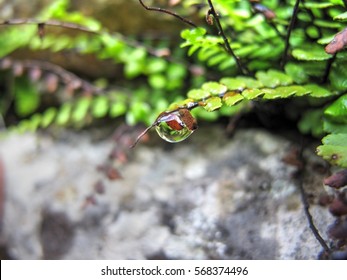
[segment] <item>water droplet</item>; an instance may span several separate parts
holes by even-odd
[[[159,116],[157,120],[157,124],[155,128],[159,136],[163,139],[171,143],[175,143],[183,141],[191,135],[197,127],[197,123],[195,118],[191,115],[188,109],[181,109],[171,112],[164,112]]]
[[[173,111],[167,111],[160,114],[153,124],[148,127],[137,137],[135,141],[129,148],[134,148],[139,141],[151,128],[155,127],[158,134],[161,138],[171,143],[175,143],[180,142],[184,140],[192,134],[197,127],[197,122],[195,118],[190,113],[189,109],[185,108],[181,108]]]
[[[194,131],[187,129],[189,128],[185,127],[179,130],[172,129],[167,123],[163,122],[160,122],[155,128],[157,132],[160,137],[168,142],[173,143],[181,142],[191,135]]]

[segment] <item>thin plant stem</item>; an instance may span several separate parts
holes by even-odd
[[[137,136],[136,140],[134,142],[129,148],[131,149],[135,148],[135,147],[137,144],[146,133],[156,125],[158,124],[157,121],[155,122],[144,130],[141,134]]]
[[[325,241],[320,234],[319,231],[315,225],[311,214],[309,209],[310,207],[307,196],[306,191],[305,193],[303,178],[304,173],[305,161],[303,155],[304,142],[302,138],[301,141],[301,145],[299,153],[299,160],[303,163],[302,167],[299,171],[298,177],[299,175],[298,185],[301,197],[301,200],[303,204],[304,210],[305,215],[308,221],[310,230],[311,230],[314,236],[326,253],[330,254],[331,250]]]
[[[336,58],[336,52],[327,62],[326,68],[325,69],[324,74],[322,78],[322,82],[320,83],[325,83],[327,80],[329,76],[332,65]]]
[[[234,52],[231,47],[220,22],[219,17],[213,5],[212,0],[207,0],[210,8],[210,12],[213,16],[216,22],[219,33],[223,39],[225,46],[226,50],[234,59],[238,67],[242,74],[250,75],[248,74],[250,74],[248,69],[243,65],[240,59]]]
[[[294,6],[292,17],[290,22],[285,40],[285,47],[281,63],[281,68],[283,69],[285,65],[287,60],[288,52],[290,44],[290,39],[291,33],[294,27],[298,13],[299,9],[300,0],[296,0],[296,2]]]
[[[60,77],[61,80],[66,84],[67,84],[73,81],[78,81],[81,85],[81,87],[89,92],[91,92],[96,95],[103,94],[103,90],[101,88],[97,87],[85,80],[57,65],[49,62],[37,60],[18,60],[12,59],[7,57],[7,58],[0,59],[0,69],[5,60],[9,65],[13,65],[17,63],[21,65],[24,69],[33,69],[37,68],[45,71],[53,73]]]
[[[139,0],[140,3],[146,10],[160,12],[168,14],[177,18],[183,22],[195,28],[198,27],[192,21],[185,18],[179,15],[178,14],[168,10],[158,7],[150,7],[144,4],[143,0]]]
[[[68,22],[65,22],[57,20],[50,20],[44,21],[32,18],[24,19],[19,18],[15,19],[11,19],[0,22],[0,25],[17,25],[30,24],[34,24],[42,27],[45,26],[51,26],[62,27],[71,29],[75,29],[81,31],[94,34],[99,34],[99,32],[95,31],[92,30],[86,27],[76,24]]]
[[[325,241],[320,234],[317,228],[314,223],[313,218],[309,210],[310,206],[308,202],[307,196],[303,186],[303,184],[299,184],[299,188],[301,196],[301,199],[304,206],[304,211],[309,224],[309,228],[310,228],[313,234],[324,250],[325,251],[328,253],[331,251],[329,247]]]
[[[284,35],[282,34],[281,33],[273,22],[269,21],[266,22],[273,28],[273,29],[279,37],[284,38]]]
[[[188,68],[189,66],[186,61],[173,60],[170,56],[170,51],[167,49],[162,53],[160,49],[155,49],[140,43],[132,39],[127,38],[123,35],[114,33],[114,34],[101,31],[95,31],[83,26],[73,23],[56,20],[51,20],[43,21],[38,19],[30,18],[17,18],[1,21],[0,20],[0,25],[9,25],[7,26],[16,25],[38,25],[38,34],[42,40],[45,35],[44,27],[47,26],[59,27],[69,29],[85,32],[94,35],[101,36],[105,34],[109,34],[115,38],[117,38],[123,41],[130,46],[136,48],[144,48],[151,56],[159,57],[171,62],[179,63],[186,66]]]

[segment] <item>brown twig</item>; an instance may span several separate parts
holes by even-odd
[[[56,20],[52,20],[42,21],[37,19],[31,18],[26,19],[21,17],[21,19],[17,18],[18,19],[10,19],[0,22],[0,25],[23,25],[27,24],[31,25],[37,25],[38,29],[38,34],[40,38],[44,38],[44,26],[51,26],[65,28],[85,32],[89,33],[93,35],[102,35],[106,33],[104,32],[94,31],[86,27],[73,23]],[[169,61],[173,61],[169,56],[171,52],[167,49],[159,50],[151,48],[133,40],[125,37],[120,34],[110,34],[122,40],[132,47],[137,48],[145,48],[148,53],[153,56],[163,58]]]
[[[324,73],[322,79],[321,83],[325,83],[327,80],[329,76],[332,65],[336,58],[336,52],[327,62]]]
[[[320,244],[326,253],[330,254],[331,250],[325,241],[320,234],[318,229],[317,228],[314,223],[313,218],[309,210],[310,206],[308,201],[306,192],[305,192],[303,179],[305,162],[303,155],[304,143],[303,138],[301,141],[301,146],[299,152],[298,158],[302,163],[303,167],[299,169],[299,172],[298,177],[299,175],[298,185],[304,209],[304,212],[309,224],[309,227],[311,230],[316,239]]]
[[[207,0],[210,8],[209,12],[214,18],[216,22],[219,33],[223,39],[225,46],[226,50],[234,59],[238,67],[242,74],[248,75],[250,74],[248,69],[243,65],[240,59],[234,52],[231,47],[227,38],[225,34],[222,26],[220,22],[219,17],[213,5],[212,0]]]
[[[301,0],[301,2],[305,11],[308,15],[310,18],[310,22],[313,23],[315,22],[316,18],[316,17],[312,11],[312,10],[306,7],[306,3],[304,2],[307,0]],[[322,37],[322,30],[319,28],[317,28],[317,29],[319,36],[317,37]],[[309,37],[307,33],[307,30],[305,30],[306,35]]]
[[[53,19],[51,20],[44,21],[32,18],[24,19],[18,18],[16,19],[10,19],[0,22],[0,25],[18,25],[31,24],[38,25],[38,27],[47,26],[51,26],[60,27],[78,30],[81,31],[93,34],[99,34],[99,32],[95,31],[92,30],[86,27],[76,24],[68,22],[65,22]]]
[[[78,81],[82,88],[91,93],[96,94],[102,94],[103,90],[100,88],[96,87],[92,84],[87,81],[80,78],[74,74],[57,65],[48,62],[36,60],[15,60],[8,58],[0,59],[0,69],[4,67],[8,68],[12,65],[21,65],[21,67],[28,69],[39,69],[43,70],[47,72],[51,72],[59,76],[63,83],[67,84],[74,81]]]
[[[145,3],[141,0],[139,0],[140,3],[146,10],[160,12],[168,14],[177,18],[183,22],[195,28],[198,27],[192,21],[185,18],[179,15],[178,14],[168,10],[158,7],[150,7],[144,4]]]
[[[133,144],[129,147],[130,149],[134,148],[144,135],[147,134],[148,131],[158,124],[158,122],[156,121],[148,127],[142,132],[140,133],[142,134],[139,134]]]
[[[289,42],[292,30],[293,30],[295,24],[299,9],[300,0],[296,0],[296,2],[294,6],[293,11],[292,17],[290,22],[285,40],[285,47],[281,63],[281,68],[284,68],[285,65],[287,60],[288,53],[290,42]]]

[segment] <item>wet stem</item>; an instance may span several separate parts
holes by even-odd
[[[231,47],[220,22],[219,17],[213,5],[212,0],[207,0],[208,3],[210,8],[209,12],[212,14],[216,22],[219,33],[223,39],[225,46],[226,50],[234,59],[235,60],[238,67],[242,74],[247,75],[251,74],[250,73],[248,69],[242,63],[240,59],[234,52]]]
[[[299,9],[300,0],[296,0],[296,2],[293,9],[292,17],[290,22],[285,40],[285,47],[281,63],[281,68],[283,69],[286,63],[288,54],[289,47],[290,43],[289,42],[292,30],[293,30],[297,17]]]
[[[325,241],[320,234],[318,229],[317,228],[314,223],[314,221],[309,209],[310,207],[307,196],[307,194],[304,188],[304,174],[305,160],[303,154],[304,146],[304,142],[303,138],[299,141],[301,142],[300,147],[298,158],[302,163],[302,167],[298,170],[298,186],[301,197],[302,205],[303,203],[304,212],[308,222],[309,226],[310,229],[314,236],[326,253],[330,254],[331,250]]]

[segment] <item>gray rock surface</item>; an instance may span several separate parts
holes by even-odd
[[[5,206],[3,234],[10,256],[17,259],[240,259],[316,259],[321,248],[309,229],[295,181],[293,177],[296,167],[284,163],[282,159],[290,150],[291,143],[285,139],[261,130],[239,130],[232,139],[227,139],[219,127],[200,128],[189,140],[179,144],[138,145],[132,152],[132,160],[117,167],[124,179],[108,180],[96,167],[104,162],[112,146],[112,139],[94,141],[90,132],[67,132],[58,138],[41,134],[14,135],[0,141],[0,153],[5,169]],[[317,225],[324,237],[327,227],[333,220],[326,209],[312,204],[311,210]],[[305,178],[307,191],[314,197],[323,190],[322,175],[313,171]],[[310,151],[306,151],[310,165],[320,161]],[[94,183],[102,179],[104,190],[96,192]]]

